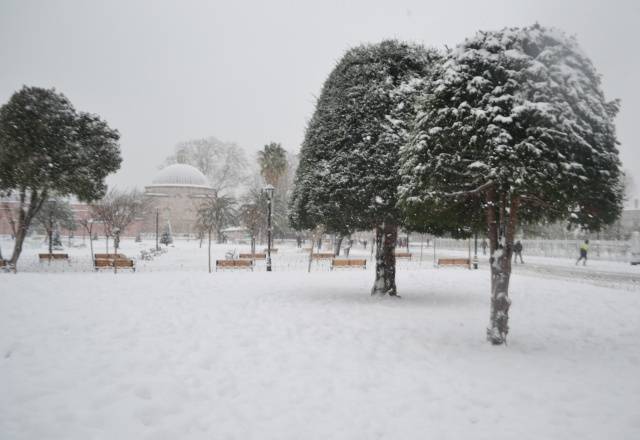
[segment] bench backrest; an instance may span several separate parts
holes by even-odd
[[[278,248],[271,248],[271,253],[276,253],[278,252]],[[267,250],[269,249],[265,248],[264,251],[264,253],[267,253]]]
[[[334,253],[315,253],[313,254],[312,255],[312,259],[316,260],[327,259],[332,259],[336,256],[335,255]]]
[[[96,268],[113,267],[115,263],[115,267],[134,267],[134,263],[132,259],[125,259],[119,258],[115,259],[111,258],[96,258],[94,261],[94,265]]]
[[[246,259],[240,259],[238,260],[216,260],[216,266],[219,267],[226,267],[230,268],[239,267],[252,267],[253,263],[252,260]]]
[[[42,253],[40,254],[39,255],[39,259],[69,259],[69,258],[68,254],[54,254]]]
[[[467,258],[441,258],[443,259],[438,259],[438,265],[450,265],[469,266],[471,261]]]
[[[395,257],[398,258],[412,258],[412,254],[408,252],[397,252],[396,254],[395,252]]]
[[[250,254],[252,253],[240,253],[239,256],[240,259],[266,259],[266,254],[262,253]],[[218,260],[221,261],[223,260]]]
[[[332,266],[335,267],[360,267],[365,268],[366,266],[366,259],[333,259],[332,262]]]

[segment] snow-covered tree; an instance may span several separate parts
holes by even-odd
[[[167,223],[164,228],[159,240],[161,244],[163,244],[166,246],[173,243],[173,239],[171,229],[169,224]]]
[[[397,206],[397,187],[400,182],[398,170],[398,150],[407,140],[407,130],[414,117],[413,98],[439,57],[437,53],[416,45],[395,41],[385,41],[378,44],[363,45],[347,51],[325,82],[313,116],[307,128],[301,152],[290,209],[290,222],[298,229],[313,229],[321,225],[329,232],[347,236],[357,230],[376,230],[376,276],[371,295],[396,295],[394,250],[401,217]]]
[[[196,229],[207,232],[208,236],[208,261],[209,273],[212,269],[211,264],[211,244],[212,232],[215,231],[219,243],[223,243],[223,234],[222,230],[232,224],[236,216],[235,201],[232,197],[219,196],[217,197],[209,197],[203,200],[197,211],[197,220]]]
[[[564,220],[594,231],[614,221],[621,211],[621,176],[614,122],[619,103],[605,100],[601,87],[599,74],[573,38],[559,31],[535,25],[527,28],[510,28],[495,32],[480,32],[449,53],[434,77],[422,102],[412,141],[401,152],[403,181],[400,189],[401,201],[409,222],[440,225],[445,218],[454,224],[474,223],[484,216],[487,225],[491,254],[491,317],[487,335],[490,342],[500,345],[506,341],[508,330],[510,264],[516,227],[521,222],[553,221]]]
[[[52,198],[45,201],[39,211],[34,218],[34,223],[42,228],[47,233],[49,254],[51,254],[54,246],[62,245],[61,244],[58,232],[56,235],[59,243],[54,243],[54,233],[61,227],[68,230],[72,230],[76,228],[75,217],[70,205],[68,202],[59,198]]]
[[[256,241],[257,237],[266,231],[267,223],[267,199],[263,190],[253,186],[243,198],[238,211],[238,219],[241,225],[245,227],[250,235],[251,245],[251,252],[255,254]]]
[[[105,233],[107,253],[108,253],[108,247],[109,237],[117,235],[112,232],[118,230],[120,234],[124,234],[127,227],[131,225],[136,219],[142,218],[145,212],[150,209],[152,201],[141,192],[137,190],[122,190],[112,189],[99,201],[91,205],[91,211],[92,219],[98,221],[103,225]]]
[[[168,166],[175,163],[187,164],[198,168],[209,180],[210,184],[216,192],[221,194],[234,188],[245,180],[247,175],[247,160],[243,149],[235,143],[221,141],[214,137],[192,140],[180,143],[175,147],[175,153],[167,158],[165,162]]]
[[[121,160],[118,142],[120,135],[97,116],[76,111],[67,98],[54,90],[25,86],[14,94],[0,109],[0,192],[16,193],[19,203],[17,216],[16,238],[10,264],[15,265],[21,253],[24,239],[34,217],[52,193],[61,196],[76,195],[80,200],[90,202],[103,196],[106,190],[105,178],[109,174],[118,170]]]

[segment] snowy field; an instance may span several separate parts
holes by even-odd
[[[193,242],[178,242],[168,253],[141,264],[138,273],[98,273],[77,270],[86,248],[68,250],[76,262],[40,266],[36,261],[22,273],[0,275],[0,439],[14,439],[568,439],[640,439],[640,291],[627,285],[606,287],[570,280],[548,279],[535,272],[516,272],[512,281],[511,330],[508,347],[491,347],[483,339],[489,313],[488,274],[487,270],[434,269],[430,261],[401,263],[397,278],[402,299],[371,299],[369,293],[373,278],[372,269],[331,272],[321,265],[306,274],[302,253],[282,246],[274,260],[275,272],[206,272],[206,251]],[[127,255],[150,245],[124,241]],[[41,250],[34,244],[26,250],[25,262]],[[230,246],[215,246],[218,257]]]

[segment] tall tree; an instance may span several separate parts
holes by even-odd
[[[106,190],[105,177],[119,168],[121,160],[118,142],[119,134],[97,116],[76,111],[67,98],[54,90],[34,87],[23,87],[10,98],[0,109],[0,191],[16,192],[19,202],[15,243],[10,263],[15,266],[21,253],[24,239],[35,216],[52,193],[61,196],[76,195],[80,200],[90,202],[103,196]]]
[[[235,143],[221,141],[214,137],[192,140],[180,143],[176,146],[175,153],[167,158],[165,162],[168,165],[176,163],[188,164],[197,168],[205,175],[216,192],[221,194],[234,188],[245,180],[247,176],[247,160],[243,149]]]
[[[258,152],[258,163],[260,168],[260,172],[266,183],[273,185],[274,187],[278,187],[280,182],[283,177],[287,173],[288,167],[287,153],[279,143],[272,142],[264,146],[264,149]]]
[[[437,72],[422,105],[412,141],[402,152],[402,171],[401,202],[406,209],[408,221],[419,224],[445,218],[459,224],[470,223],[484,217],[491,250],[491,311],[487,337],[492,344],[506,343],[510,303],[509,286],[514,236],[518,223],[563,220],[590,230],[596,230],[616,219],[621,211],[622,189],[614,120],[619,103],[607,101],[602,92],[599,75],[576,41],[557,30],[534,25],[526,28],[510,28],[495,32],[480,32],[449,53],[441,68]]]
[[[70,205],[68,202],[59,198],[50,198],[43,203],[42,207],[34,218],[34,223],[43,228],[47,235],[48,241],[49,254],[52,254],[53,244],[53,233],[59,228],[63,228],[71,231],[76,228],[75,217]]]
[[[394,41],[385,41],[378,44],[359,46],[348,51],[334,69],[325,83],[305,135],[290,208],[290,222],[298,229],[312,229],[323,224],[326,231],[346,235],[358,230],[376,230],[376,275],[372,295],[397,295],[394,252],[398,229],[402,219],[397,208],[397,188],[400,181],[398,170],[398,152],[401,145],[406,142],[409,124],[415,116],[413,101],[426,77],[439,59],[438,54],[421,46]]]

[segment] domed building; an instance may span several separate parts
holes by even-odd
[[[206,176],[199,170],[192,166],[184,164],[173,164],[162,169],[152,181],[151,185],[145,186],[145,195],[153,200],[154,206],[158,210],[160,231],[169,223],[172,233],[177,235],[196,234],[195,226],[198,206],[203,198],[212,197],[215,193]],[[155,211],[152,218],[147,219],[147,225],[155,224]]]

